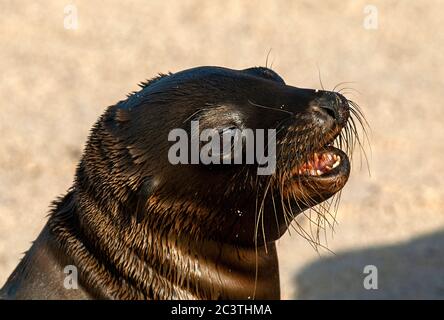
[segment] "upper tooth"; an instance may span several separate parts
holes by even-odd
[[[318,170],[316,171],[317,175],[321,175],[324,173],[320,170]]]

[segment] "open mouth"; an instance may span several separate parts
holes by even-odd
[[[345,152],[340,149],[333,146],[336,140],[343,128],[338,126],[331,135],[324,146],[312,154],[308,156],[306,162],[293,168],[291,175],[300,177],[321,178],[330,178],[344,174],[348,175],[350,168],[350,163],[348,157]]]
[[[349,161],[347,155],[343,151],[339,149],[329,145],[318,151],[313,153],[306,162],[294,169],[292,173],[293,175],[315,177],[329,177],[337,175],[343,172],[347,171]]]
[[[341,156],[332,152],[328,152],[320,153],[315,152],[311,158],[299,168],[298,173],[300,175],[306,174],[304,175],[320,176],[330,172],[338,166],[340,165],[341,161]]]

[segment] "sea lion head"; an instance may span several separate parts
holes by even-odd
[[[300,213],[329,199],[340,191],[346,183],[350,173],[349,149],[356,131],[349,114],[354,111],[349,100],[337,92],[300,88],[289,85],[272,69],[260,67],[238,70],[216,67],[201,67],[161,76],[141,84],[142,89],[107,110],[94,129],[80,167],[79,190],[85,185],[96,190],[95,194],[100,198],[100,192],[105,192],[120,204],[112,208],[117,219],[137,222],[162,233],[180,234],[194,238],[207,238],[246,246],[276,240],[285,232],[294,218]],[[234,161],[234,152],[224,152],[223,137],[237,130],[244,132],[247,128],[256,133],[264,129],[264,155],[276,161],[269,174],[260,174],[258,169],[264,166],[256,155],[258,148],[254,145],[254,161],[246,164],[248,141],[244,135],[238,141],[242,147],[243,163],[222,164],[228,158]],[[220,159],[221,164],[205,163],[199,158],[197,163],[191,163],[197,140],[199,153],[207,142],[198,135],[207,128],[221,138],[220,153],[213,150],[208,154]],[[171,149],[180,141],[180,136],[171,132],[186,132],[187,149]],[[171,155],[179,155],[186,160],[181,163],[171,163]],[[269,138],[274,135],[275,146],[269,145]],[[234,150],[234,138],[229,146],[228,150]],[[198,132],[192,126],[198,122]]]

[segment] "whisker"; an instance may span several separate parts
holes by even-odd
[[[331,91],[335,92],[338,87],[344,84],[353,84],[357,82],[353,81],[346,81],[344,82],[340,82],[336,85],[334,87]]]
[[[209,110],[208,108],[202,108],[198,110],[193,113],[182,122],[185,123],[196,115],[202,112]]]
[[[322,82],[321,74],[320,69],[318,64],[317,66],[318,72],[318,76],[322,90],[325,90]]]
[[[356,93],[360,95],[362,95],[362,93],[358,90],[354,88],[350,87],[345,87],[341,88],[335,92],[337,92],[340,93],[344,91],[345,90],[350,90],[352,92]]]
[[[255,103],[250,100],[247,101],[253,106],[263,108],[274,111],[281,112],[289,114],[293,116],[295,114],[287,110],[285,110],[278,108],[269,107],[261,105]]]
[[[268,62],[269,56],[272,50],[272,48],[270,48],[267,54],[266,58],[265,67],[268,68]]]
[[[285,154],[280,150],[278,155],[282,162],[278,163],[277,171],[264,186],[263,192],[257,197],[257,212],[255,218],[255,247],[258,243],[259,231],[261,231],[264,242],[267,235],[265,231],[265,203],[267,195],[271,191],[271,200],[276,226],[279,227],[279,223],[284,223],[289,233],[294,232],[307,241],[318,254],[320,249],[324,249],[334,254],[328,247],[329,243],[330,229],[332,238],[338,223],[337,216],[342,194],[341,189],[329,199],[319,202],[322,198],[322,192],[317,187],[314,181],[304,179],[303,175],[297,174],[293,177],[288,171],[297,172],[302,165],[311,160],[311,155],[318,150],[323,147],[323,140],[318,138],[320,133],[315,131],[316,127],[308,125],[299,128],[292,125],[291,130],[278,141],[283,144],[294,141],[296,151],[291,154]],[[339,134],[334,140],[332,144],[346,153],[352,162],[355,149],[359,148],[361,166],[364,159],[369,169],[369,160],[367,154],[367,145],[370,146],[369,132],[370,126],[359,105],[348,98],[350,116]],[[284,110],[261,105],[248,101],[252,105],[270,110],[285,112],[293,116],[282,120],[276,128],[276,135],[280,135],[287,126],[283,125],[286,121],[304,121],[291,112]],[[345,84],[354,82],[344,82],[336,85],[332,90],[338,92],[360,92],[354,88],[340,87]],[[286,183],[290,179],[294,179],[294,183],[300,187],[293,190],[289,190]],[[318,74],[322,89],[324,89],[319,68]],[[298,220],[298,215],[303,218],[303,220]],[[280,210],[281,217],[277,217]],[[279,196],[275,198],[275,192]]]

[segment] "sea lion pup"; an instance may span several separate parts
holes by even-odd
[[[275,243],[287,229],[291,221],[297,214],[330,198],[343,188],[349,176],[350,164],[347,153],[333,146],[339,140],[347,142],[354,132],[350,115],[354,110],[347,98],[336,92],[299,88],[287,85],[279,75],[268,68],[258,67],[238,71],[219,67],[199,67],[172,74],[163,74],[140,85],[142,89],[129,95],[127,99],[109,107],[93,127],[76,172],[73,185],[64,196],[54,202],[48,222],[39,236],[10,277],[1,292],[3,298],[16,299],[241,299],[280,299],[278,264]],[[223,137],[227,128],[275,130],[276,170],[270,174],[258,174],[259,160],[246,164],[172,164],[167,155],[175,142],[168,138],[173,129],[180,128],[190,133],[192,121],[198,121],[200,130],[213,129]],[[78,274],[78,287],[72,284]],[[67,274],[66,265],[75,271]],[[243,136],[241,145],[247,143]]]

